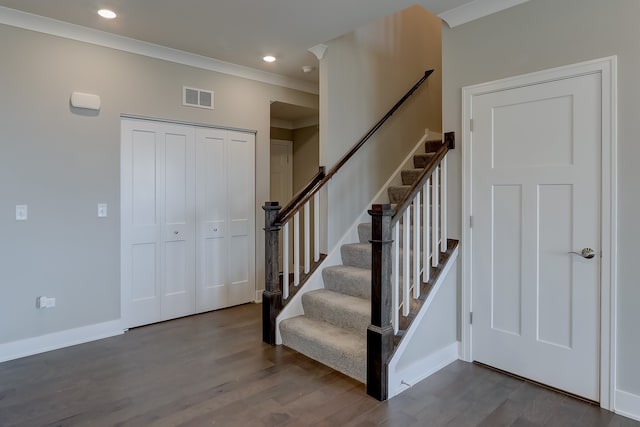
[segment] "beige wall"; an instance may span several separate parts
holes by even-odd
[[[270,138],[273,139],[292,141],[293,139],[293,132],[291,129],[287,129],[276,127],[271,127],[270,130]]]
[[[423,87],[391,119],[357,156],[344,171],[331,181],[328,192],[328,208],[330,215],[328,238],[330,248],[352,223],[423,134],[426,128],[441,132],[441,34],[440,20],[429,12],[417,6],[394,15],[384,18],[330,42],[320,67],[320,129],[320,163],[330,168],[385,114],[428,69],[436,70]]]
[[[317,125],[306,127],[293,130],[293,155],[294,159],[293,168],[293,193],[295,194],[303,188],[317,174],[319,166],[319,130]]]
[[[311,94],[43,34],[0,25],[0,195],[0,290],[0,343],[36,336],[120,318],[120,114],[129,114],[246,129],[257,131],[256,154],[256,187],[257,285],[262,288],[264,281],[262,228],[264,215],[260,207],[268,197],[269,178],[270,100],[317,108],[318,97]],[[182,85],[215,90],[216,107],[213,111],[180,106]],[[69,109],[69,98],[72,91],[88,92],[102,96],[102,109],[96,116]],[[34,300],[40,295],[57,297],[57,308],[37,311]],[[28,204],[29,221],[15,222],[15,204]],[[109,203],[109,218],[97,219],[96,212],[98,202]]]
[[[443,30],[443,112],[445,129],[461,133],[461,88],[464,86],[573,63],[614,55],[618,55],[619,79],[618,121],[619,127],[618,150],[619,185],[618,310],[618,388],[640,396],[640,340],[637,329],[640,324],[640,290],[636,258],[640,232],[637,221],[640,216],[640,198],[637,185],[640,180],[640,169],[636,166],[640,155],[638,139],[640,132],[640,84],[638,80],[640,73],[640,30],[637,22],[640,15],[640,3],[636,0],[532,0],[519,6],[456,28]],[[452,231],[460,236],[460,150],[455,150],[450,165],[451,190],[450,207]]]

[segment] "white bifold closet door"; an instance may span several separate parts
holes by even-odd
[[[122,228],[123,248],[123,310],[129,327],[141,325],[191,314],[195,311],[195,157],[194,128],[144,121],[122,120]]]
[[[255,267],[254,208],[255,189],[254,178],[254,147],[255,135],[248,133],[206,128],[196,129],[197,174],[197,214],[198,258],[196,299],[197,311],[202,312],[245,303],[255,299],[254,271]]]
[[[252,301],[255,297],[254,215],[254,134],[132,119],[122,119],[121,193],[122,205],[122,315],[128,328]]]

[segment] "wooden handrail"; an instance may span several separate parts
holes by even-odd
[[[428,165],[424,168],[422,172],[414,182],[401,201],[396,206],[391,222],[391,227],[396,225],[417,194],[422,188],[427,179],[432,175],[435,170],[440,164],[442,160],[446,155],[449,150],[447,145],[443,144],[436,152],[434,157],[430,160]]]
[[[426,80],[435,70],[426,70],[424,74],[400,100],[352,147],[338,162],[320,181],[313,181],[320,175],[316,175],[312,181],[280,212],[276,221],[280,224],[283,224],[290,220],[316,193],[326,185],[329,181],[355,154],[378,130]],[[302,194],[308,189],[307,195]],[[296,197],[299,200],[295,201]]]
[[[279,219],[278,223],[285,223],[287,220],[280,220],[280,218],[290,218],[289,213],[292,212],[297,205],[303,206],[306,201],[306,199],[304,203],[300,203],[305,197],[309,193],[310,193],[325,176],[325,167],[321,166],[318,172],[305,187],[296,194],[280,212],[278,219]]]

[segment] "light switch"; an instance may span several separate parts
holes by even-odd
[[[16,205],[16,220],[19,221],[26,221],[28,216],[28,212],[27,205]]]
[[[98,217],[102,218],[107,217],[107,204],[105,203],[101,203],[99,204],[98,205]]]

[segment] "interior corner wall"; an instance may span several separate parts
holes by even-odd
[[[281,87],[4,25],[0,25],[0,130],[0,236],[0,288],[0,344],[119,319],[120,313],[120,115],[128,114],[257,131],[256,146],[256,285],[262,290],[264,282],[264,239],[260,238],[264,224],[263,201],[268,200],[269,180],[270,100],[317,108],[319,96]],[[182,107],[182,85],[215,90],[215,110]],[[70,108],[69,101],[72,91],[88,92],[102,97],[102,109],[96,113]],[[36,296],[56,297],[56,308],[36,310]],[[19,204],[28,204],[28,221],[15,221],[15,207]],[[108,203],[108,218],[97,218],[97,203]]]
[[[617,388],[640,397],[640,343],[636,326],[640,324],[638,273],[636,265],[637,243],[640,239],[640,228],[637,224],[640,213],[640,198],[637,188],[640,177],[637,161],[640,156],[638,137],[640,133],[640,83],[640,51],[638,47],[640,28],[637,23],[640,12],[640,3],[635,0],[531,0],[523,4],[452,29],[443,28],[443,110],[444,128],[461,134],[461,87],[555,67],[614,55],[618,56],[618,242]],[[455,150],[449,164],[450,180],[450,225],[452,233],[460,235],[461,162],[459,150]]]
[[[293,130],[293,155],[294,159],[293,166],[293,195],[304,188],[318,172],[319,164],[319,130],[317,125],[314,125]]]
[[[429,69],[436,69],[427,81],[367,144],[329,184],[327,207],[329,213],[328,230],[328,244],[331,248],[362,211],[406,155],[428,128],[435,131],[441,131],[441,20],[418,5],[395,14],[381,19],[327,43],[328,48],[320,64],[320,108],[320,164],[331,168]]]

